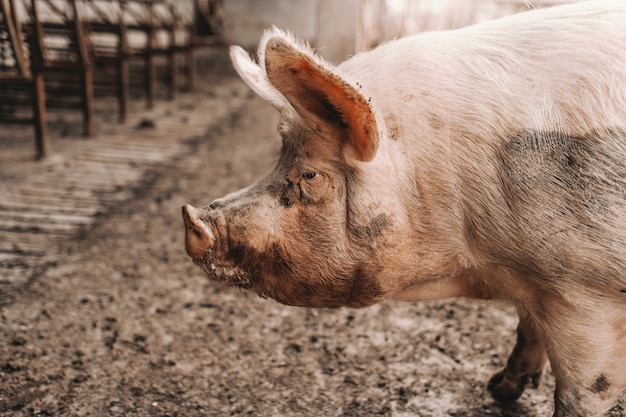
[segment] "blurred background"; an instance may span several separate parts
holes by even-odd
[[[207,65],[198,63],[198,57],[207,57],[207,49],[224,51],[225,46],[233,43],[254,51],[265,29],[274,25],[291,32],[310,43],[325,59],[335,64],[360,51],[369,49],[389,40],[424,31],[456,28],[537,7],[544,7],[572,1],[564,0],[263,0],[0,0],[0,124],[33,125],[36,145],[35,158],[40,159],[50,155],[49,129],[59,118],[52,113],[59,109],[76,109],[73,114],[81,118],[62,127],[62,136],[73,135],[75,126],[86,138],[103,131],[96,118],[97,108],[110,109],[120,123],[126,123],[134,101],[144,101],[146,109],[152,109],[158,99],[174,100],[179,92],[197,89],[197,73]],[[0,130],[0,149],[22,142],[4,140]]]
[[[332,62],[337,63],[356,52],[369,49],[385,41],[423,31],[459,28],[467,25],[538,7],[544,7],[574,1],[570,0],[346,0],[342,1],[326,0],[266,0],[261,2],[253,0],[223,0],[224,22],[224,38],[229,42],[243,45],[248,48],[255,47],[264,28],[274,25],[290,30],[299,37],[307,39],[312,45],[319,47],[321,55]]]

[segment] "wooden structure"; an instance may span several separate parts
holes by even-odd
[[[178,55],[183,52],[186,56],[187,88],[192,89],[195,75],[193,14],[186,18],[180,9],[187,5],[194,5],[190,2],[154,0],[75,0],[83,10],[82,14],[89,38],[96,67],[115,67],[116,79],[114,83],[104,81],[102,85],[115,85],[119,109],[118,118],[123,123],[127,117],[131,83],[131,58],[135,63],[142,60],[143,66],[142,74],[147,108],[153,107],[156,99],[157,67],[155,59],[159,56],[167,57],[166,77],[169,98],[174,98],[178,88]]]
[[[47,104],[54,107],[62,107],[77,108],[82,111],[83,121],[82,131],[84,136],[90,136],[94,135],[93,114],[93,72],[90,48],[80,13],[75,0],[31,0],[29,13],[31,21],[39,38],[43,53],[43,67],[46,78],[46,88]]]
[[[112,88],[118,100],[118,118],[121,123],[126,121],[128,112],[130,92],[130,78],[129,61],[132,54],[128,41],[128,28],[125,23],[125,1],[97,0],[77,0],[83,12],[84,22],[89,38],[91,50],[95,65],[103,69],[113,67],[115,76],[114,82],[107,77],[99,83],[99,87],[107,92]]]
[[[33,123],[35,127],[38,158],[49,154],[46,132],[46,105],[53,107],[76,107],[82,110],[82,130],[84,137],[94,134],[94,71],[113,67],[115,81],[111,82],[110,77],[98,86],[113,90],[118,102],[118,119],[125,123],[128,114],[131,83],[131,59],[134,66],[140,63],[147,107],[151,109],[156,99],[156,85],[158,77],[157,59],[166,63],[162,68],[170,100],[175,97],[179,87],[179,69],[183,67],[186,74],[186,89],[192,89],[195,79],[195,47],[210,44],[206,40],[198,43],[195,31],[195,17],[197,0],[21,0],[14,4],[15,0],[0,0],[0,95],[0,121]],[[12,109],[9,91],[19,86],[33,97],[32,117],[25,117]],[[15,96],[25,104],[24,92]],[[185,58],[181,67],[181,54]]]
[[[33,25],[30,31],[23,33],[13,0],[0,0],[0,86],[2,99],[0,113],[0,122],[9,123],[33,123],[35,132],[36,152],[36,158],[46,157],[49,153],[49,146],[46,123],[47,119],[46,115],[42,50],[39,41],[41,34],[36,32],[38,24]],[[24,115],[19,111],[20,104],[31,108],[30,114]]]

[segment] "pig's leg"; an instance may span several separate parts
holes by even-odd
[[[594,302],[579,296],[580,305],[558,310],[560,306],[551,305],[549,311],[553,312],[546,328],[546,343],[549,347],[551,366],[556,381],[554,417],[593,417],[603,415],[616,401],[619,396],[626,388],[626,363],[623,356],[626,351],[626,312],[623,304],[612,304],[609,298]],[[588,311],[582,306],[589,306]]]
[[[520,312],[520,320],[517,329],[517,341],[512,353],[508,360],[505,368],[493,376],[488,384],[488,388],[492,393],[493,397],[501,401],[513,401],[518,399],[523,392],[528,382],[532,383],[533,387],[538,387],[548,360],[545,347],[543,336],[539,333],[531,319],[525,312]]]

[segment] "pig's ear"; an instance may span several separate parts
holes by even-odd
[[[365,162],[372,160],[375,156],[379,145],[379,134],[374,113],[368,102],[360,92],[331,70],[330,65],[324,62],[305,47],[296,43],[287,35],[277,30],[266,35],[265,47],[261,56],[263,57],[268,80],[289,102],[305,122],[325,123],[345,131],[348,145],[357,160]]]
[[[236,71],[246,84],[262,98],[269,102],[277,109],[282,112],[286,110],[289,106],[285,99],[281,95],[268,81],[261,67],[254,62],[246,51],[239,46],[234,45],[229,48],[229,53],[233,66]]]

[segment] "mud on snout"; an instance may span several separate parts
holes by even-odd
[[[226,256],[228,252],[227,241],[224,229],[220,224],[224,224],[223,218],[205,215],[202,209],[197,209],[187,203],[182,208],[182,212],[185,231],[185,248],[188,255],[192,258],[194,263],[202,268],[209,278],[239,288],[248,289],[252,288],[252,272],[236,264]]]

